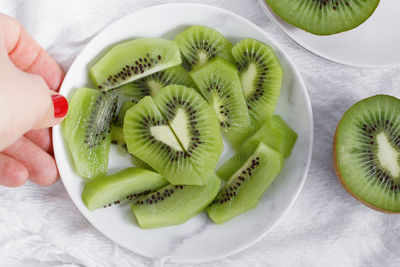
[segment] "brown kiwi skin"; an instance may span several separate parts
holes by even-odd
[[[346,190],[349,193],[355,198],[362,203],[370,208],[371,208],[377,211],[389,214],[399,214],[400,212],[400,211],[398,212],[387,210],[382,209],[369,203],[362,199],[357,195],[353,192],[351,190],[347,185],[342,176],[340,170],[338,166],[336,149],[337,137],[338,130],[341,120],[343,120],[341,119],[338,125],[337,125],[334,137],[333,146],[333,163],[335,170],[337,176],[341,184]],[[344,117],[344,116],[347,112],[346,110],[346,112],[342,118]]]

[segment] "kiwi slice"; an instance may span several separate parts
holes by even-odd
[[[63,123],[63,133],[71,153],[78,174],[85,178],[94,178],[101,175],[105,175],[108,169],[108,158],[110,146],[110,126],[114,118],[117,106],[118,94],[114,92],[102,92],[96,89],[84,88],[80,88],[74,94],[69,103],[69,112]]]
[[[203,186],[191,185],[169,185],[155,192],[149,194],[145,197],[137,200],[135,204],[131,205],[131,209],[138,222],[140,227],[144,229],[168,226],[184,223],[202,211],[211,203],[218,192],[221,182],[217,176],[213,175],[209,180],[208,184]]]
[[[201,175],[198,177],[202,179],[202,184],[206,184],[209,176],[213,175],[214,170],[223,149],[222,139],[219,129],[217,117],[211,106],[194,89],[179,85],[169,85],[153,99],[155,103],[160,110],[162,115],[166,119],[184,151],[183,157],[187,156],[191,161],[193,166]],[[176,179],[169,179],[172,184],[188,184],[184,180]]]
[[[215,30],[204,26],[196,25],[188,28],[180,33],[175,37],[175,41],[178,45],[182,53],[193,69],[194,68],[204,65],[209,59],[216,57],[221,57],[229,61],[233,62],[231,51],[232,45],[222,34]]]
[[[277,15],[287,22],[308,32],[318,35],[330,35],[350,30],[358,26],[368,19],[374,12],[380,1],[378,0],[266,0],[267,3]]]
[[[227,180],[235,173],[238,168],[243,165],[251,154],[253,154],[260,142],[262,142],[279,152],[285,157],[289,156],[294,145],[297,139],[297,135],[286,123],[279,115],[275,115],[266,121],[241,147],[238,153],[237,153],[227,161],[218,169],[217,174],[222,180]]]
[[[126,84],[121,87],[123,92],[127,95],[132,97],[137,100],[139,100],[148,95],[154,96],[160,92],[164,87],[170,84],[174,84],[183,85],[188,87],[195,88],[196,87],[188,73],[181,65],[178,65],[145,77],[130,83]]]
[[[236,61],[237,67],[239,71],[241,82],[245,97],[250,118],[250,127],[244,131],[238,139],[244,140],[264,123],[266,119],[272,116],[275,110],[280,93],[283,74],[283,70],[275,53],[268,45],[253,39],[244,39],[235,45],[232,49],[232,53]]]
[[[156,38],[140,38],[121,43],[114,46],[94,65],[90,68],[90,76],[94,84],[100,89],[109,90],[130,82],[179,64],[182,62],[180,52],[178,46],[172,41]]]
[[[200,91],[209,104],[213,107],[219,120],[220,126],[225,135],[234,147],[239,147],[241,144],[237,138],[243,130],[249,126],[250,122],[246,104],[243,93],[240,80],[235,66],[222,58],[216,58],[208,62],[203,66],[192,71],[190,74],[197,85]]]
[[[135,156],[142,160],[165,177],[173,184],[204,184],[203,180],[194,168],[189,156],[183,148],[170,127],[167,120],[163,116],[150,96],[146,96],[136,105],[127,111],[124,121],[123,131],[128,151]]]
[[[333,152],[334,163],[337,175],[343,186],[356,198],[371,207],[386,212],[400,212],[400,99],[386,95],[377,95],[361,101],[352,106],[344,115],[338,125],[334,139]]]
[[[216,224],[221,224],[255,207],[258,203],[264,193],[280,172],[282,168],[284,160],[283,155],[261,142],[256,150],[238,170],[231,176],[207,210],[209,216]]]
[[[119,204],[124,201],[138,197],[158,189],[168,184],[167,180],[162,176],[155,172],[135,167],[130,167],[112,175],[99,177],[85,184],[82,194],[82,200],[90,211],[102,207],[107,207],[113,204]]]

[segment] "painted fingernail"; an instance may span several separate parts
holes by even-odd
[[[57,94],[51,96],[52,98],[53,103],[54,107],[54,117],[57,118],[61,118],[65,117],[68,111],[68,103],[66,99],[66,98],[61,95]]]

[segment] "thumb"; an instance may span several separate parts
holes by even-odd
[[[0,62],[2,69],[0,73],[0,81],[2,81],[0,88],[0,111],[2,115],[0,118],[0,150],[8,145],[12,144],[17,139],[29,130],[51,127],[61,122],[67,113],[68,107],[67,100],[61,95],[50,89],[42,77],[24,72],[15,67],[8,59],[8,57],[1,57]]]

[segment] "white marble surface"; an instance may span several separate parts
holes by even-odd
[[[378,213],[360,204],[345,192],[335,177],[331,161],[331,144],[336,125],[343,112],[354,102],[364,97],[379,93],[386,93],[400,97],[400,68],[375,70],[354,69],[325,61],[310,54],[295,45],[279,32],[266,17],[256,1],[209,0],[191,2],[202,2],[222,7],[244,16],[261,27],[278,42],[295,62],[304,78],[313,104],[315,127],[314,153],[310,173],[300,197],[291,210],[269,234],[249,249],[219,261],[198,266],[398,266],[400,249],[398,244],[400,223],[398,216]],[[99,233],[80,213],[68,196],[62,184],[58,183],[50,187],[44,188],[29,184],[17,189],[0,188],[0,262],[2,266],[147,266],[152,263],[146,258],[137,255],[113,243]],[[2,0],[0,4],[0,10],[21,20],[29,31],[62,65],[67,70],[75,56],[94,35],[115,19],[144,7],[173,1],[104,1],[46,1]]]

